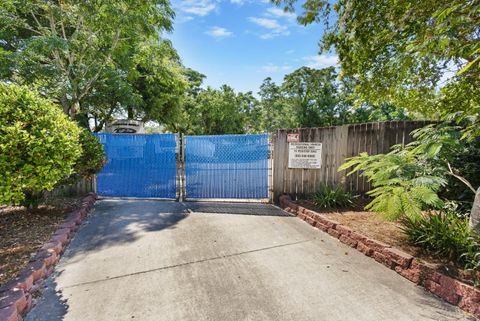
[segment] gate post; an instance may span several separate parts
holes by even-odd
[[[272,134],[268,133],[268,195],[269,201],[270,203],[274,203],[274,161],[275,163],[274,154],[274,138]]]
[[[179,145],[179,177],[179,191],[180,195],[179,200],[180,202],[184,202],[186,198],[185,191],[186,193],[185,184],[185,178],[186,180],[185,171],[185,137],[183,133],[180,134]]]

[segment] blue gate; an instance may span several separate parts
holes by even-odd
[[[104,146],[108,162],[97,176],[97,193],[101,196],[176,199],[176,135],[170,134],[141,135],[136,134],[97,134]]]
[[[211,136],[186,136],[185,159],[186,199],[268,199],[268,134],[261,135],[233,135]]]

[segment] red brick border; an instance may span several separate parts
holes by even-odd
[[[69,215],[67,218],[59,227],[48,242],[40,249],[31,261],[16,277],[8,282],[0,288],[0,321],[21,321],[22,318],[31,307],[32,303],[32,294],[38,290],[48,276],[53,272],[54,266],[59,260],[61,255],[72,238],[81,223],[86,217],[96,200],[96,193],[89,193],[82,201],[80,208]]]
[[[480,318],[480,290],[436,271],[421,263],[412,256],[389,245],[367,237],[339,223],[329,219],[313,211],[300,206],[292,201],[289,195],[282,195],[279,199],[282,208],[304,220],[310,224],[338,239],[342,242],[353,248],[374,259],[378,262],[388,267],[407,279],[423,287],[451,304],[455,305],[479,318]]]

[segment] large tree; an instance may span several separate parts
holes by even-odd
[[[338,94],[338,90],[336,82],[337,75],[333,67],[322,69],[314,69],[307,67],[302,67],[287,75],[286,74],[282,87],[292,106],[297,119],[297,123],[298,127],[311,127],[328,126],[336,124],[337,114]]]
[[[318,127],[375,121],[396,120],[405,120],[409,117],[405,110],[386,103],[377,106],[364,103],[355,108],[354,81],[348,77],[339,82],[334,68],[315,69],[307,67],[302,67],[284,76],[284,82],[280,86],[267,77],[263,82],[258,93],[260,99],[254,110],[249,114],[253,115],[249,119],[250,127],[257,131],[271,131],[281,128],[304,127]]]
[[[190,133],[195,134],[215,135],[222,134],[240,134],[245,132],[245,115],[242,109],[241,98],[239,98],[232,88],[224,84],[219,90],[214,89],[209,87],[205,90],[200,91],[195,98],[193,105],[189,112],[191,113],[191,124]]]
[[[260,108],[259,123],[259,129],[270,132],[277,129],[296,127],[296,118],[292,106],[286,98],[281,86],[279,86],[270,78],[266,78],[263,82],[258,93],[260,97],[259,110]]]
[[[169,115],[176,105],[171,96],[176,94],[175,89],[182,86],[179,59],[170,44],[160,39],[161,34],[172,29],[173,11],[168,0],[121,0],[117,1],[95,0],[78,1],[74,0],[51,1],[31,0],[4,0],[0,5],[0,78],[8,81],[37,86],[44,95],[52,98],[62,106],[65,113],[74,118],[79,118],[85,126],[89,117],[95,118],[97,131],[112,114],[137,108],[143,119],[147,114],[162,118],[158,115]],[[157,95],[155,100],[151,95]]]
[[[402,1],[384,0],[375,1],[341,0],[334,4],[324,0],[302,0],[303,11],[298,20],[304,24],[321,21],[326,24],[326,31],[322,39],[320,49],[322,53],[327,53],[333,48],[339,57],[342,76],[350,76],[356,78],[356,92],[361,99],[373,104],[389,102],[427,115],[441,117],[442,112],[435,103],[439,98],[438,88],[448,86],[448,96],[459,96],[465,103],[455,106],[455,109],[469,112],[472,100],[478,106],[480,94],[480,24],[480,1],[450,0]],[[294,10],[297,0],[273,0],[273,2],[285,5],[286,10]],[[447,112],[452,108],[443,106]]]
[[[129,76],[135,91],[141,98],[140,103],[134,106],[128,106],[128,118],[137,119],[144,121],[155,120],[172,127],[181,121],[180,115],[182,106],[181,101],[182,96],[187,89],[188,85],[187,79],[180,61],[180,58],[170,41],[163,41],[159,43],[155,42],[142,44],[137,50],[133,58],[135,64]]]

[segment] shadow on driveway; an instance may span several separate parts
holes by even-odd
[[[68,310],[68,300],[58,288],[57,279],[62,273],[66,265],[77,263],[82,260],[85,254],[111,247],[118,246],[137,241],[143,233],[156,232],[166,229],[174,229],[176,224],[187,217],[188,213],[183,205],[175,202],[143,200],[101,200],[96,203],[93,213],[87,220],[86,224],[82,225],[62,256],[62,259],[56,270],[45,283],[42,294],[31,313],[26,316],[25,321],[34,321],[41,320],[58,321],[63,320]]]
[[[277,207],[269,204],[251,203],[221,203],[199,202],[187,202],[186,205],[188,209],[196,213],[224,214],[250,215],[261,216],[272,216],[293,217],[293,216]]]
[[[101,200],[95,206],[95,210],[70,245],[56,269],[56,273],[48,279],[43,294],[25,320],[29,321],[138,320],[146,321],[169,320],[219,320],[223,321],[250,320],[285,320],[308,321],[312,320],[401,321],[473,320],[457,308],[444,302],[390,270],[326,234],[270,205],[260,204],[202,203],[181,203],[140,200]]]
[[[148,232],[155,232],[166,229],[174,229],[176,224],[187,217],[188,213],[183,205],[179,203],[171,202],[128,200],[101,200],[95,206],[95,213],[88,221],[87,225],[82,228],[68,248],[75,251],[68,250],[65,254],[66,259],[73,254],[77,255],[81,252],[95,251],[104,248],[123,244],[136,241],[141,233]]]

